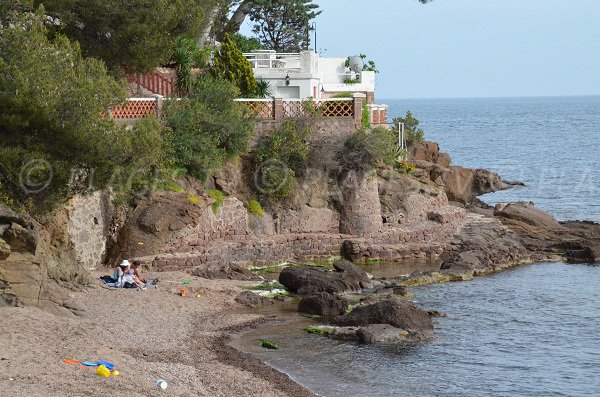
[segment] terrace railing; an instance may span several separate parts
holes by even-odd
[[[159,116],[159,101],[155,98],[129,98],[127,104],[114,106],[110,111],[111,117],[115,119],[140,119],[148,117],[152,115]]]
[[[176,78],[173,74],[162,73],[158,70],[154,70],[143,74],[136,74],[127,76],[127,80],[138,85],[151,92],[165,97],[169,97],[176,94]]]
[[[282,120],[288,118],[322,117],[327,118],[352,118],[357,126],[361,126],[362,104],[365,99],[365,94],[356,94],[351,98],[319,99],[285,99],[281,98],[263,99],[236,99],[235,101],[244,106],[260,120]],[[161,117],[161,113],[163,101],[162,96],[153,98],[130,98],[126,104],[114,106],[110,111],[111,118],[125,120],[133,120],[145,118],[151,116]]]
[[[274,51],[266,50],[264,51],[259,51],[251,53],[244,53],[245,56],[251,64],[254,69],[301,69],[300,54],[298,53],[277,53]]]

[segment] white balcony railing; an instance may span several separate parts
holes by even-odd
[[[298,53],[277,53],[271,50],[264,50],[251,53],[245,53],[244,55],[249,61],[254,69],[301,69],[300,54]]]

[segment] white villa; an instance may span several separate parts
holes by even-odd
[[[313,51],[303,51],[299,53],[277,53],[271,50],[263,50],[244,54],[252,65],[255,77],[258,81],[262,80],[269,82],[273,96],[283,98],[296,98],[303,99],[311,97],[317,99],[330,98],[335,95],[343,92],[362,93],[366,95],[368,104],[374,104],[375,84],[375,71],[362,71],[355,73],[345,66],[346,58],[321,57]]]

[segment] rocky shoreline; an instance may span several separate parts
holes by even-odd
[[[410,302],[409,286],[467,280],[521,264],[545,261],[596,262],[600,256],[600,224],[578,221],[560,222],[526,202],[489,207],[477,199],[478,195],[519,185],[503,182],[497,174],[450,165],[450,158],[432,141],[411,146],[411,157],[417,167],[413,176],[386,167],[368,175],[340,173],[322,183],[323,174],[306,174],[298,193],[283,204],[268,206],[265,217],[249,213],[244,203],[249,199],[244,181],[244,163],[237,169],[230,167],[211,183],[229,194],[216,212],[203,187],[191,179],[178,181],[187,192],[155,192],[138,199],[132,208],[112,208],[110,200],[78,198],[70,207],[38,221],[0,206],[0,305],[3,335],[29,326],[22,339],[0,346],[0,356],[11,364],[0,371],[0,389],[12,388],[16,395],[45,395],[61,390],[100,396],[106,386],[73,371],[61,385],[52,379],[65,379],[60,367],[39,375],[39,368],[56,365],[66,354],[110,357],[122,360],[132,377],[115,386],[134,395],[148,395],[158,367],[176,382],[176,395],[232,395],[314,395],[286,376],[230,344],[237,333],[281,318],[241,309],[245,306],[271,305],[273,300],[246,290],[260,278],[248,269],[283,262],[317,262],[339,256],[332,270],[293,268],[283,270],[278,279],[290,291],[299,295],[299,311],[332,319],[331,324],[312,330],[327,336],[366,343],[393,343],[430,338],[434,333],[431,317],[441,313],[426,312]],[[125,326],[111,316],[115,295],[96,286],[81,258],[98,258],[98,246],[107,247],[108,265],[123,257],[139,259],[153,275],[173,284],[160,293],[132,297],[140,314]],[[379,260],[394,262],[426,261],[440,263],[439,269],[374,279],[355,265]],[[176,281],[189,277],[202,292],[199,301],[181,301]],[[140,350],[116,343],[117,353],[102,346],[117,335],[133,338],[144,331]],[[33,351],[40,342],[44,348],[32,363],[30,355],[19,357],[20,351]],[[91,235],[107,237],[103,244],[90,244]],[[60,331],[67,325],[81,334],[73,337]],[[161,319],[161,327],[149,323],[148,319]],[[223,375],[236,380],[234,385],[223,381]],[[25,370],[38,375],[20,376]]]

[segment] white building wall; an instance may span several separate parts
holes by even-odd
[[[284,54],[268,53],[246,54],[254,65],[254,73],[257,80],[269,81],[273,96],[285,98],[306,98],[311,97],[318,98],[333,95],[340,92],[375,92],[375,72],[362,72],[360,78],[362,82],[355,84],[347,84],[343,81],[350,79],[356,79],[356,75],[345,68],[346,58],[337,57],[333,58],[322,57],[311,51],[304,51],[299,54]],[[286,85],[286,76],[289,76],[289,85]]]

